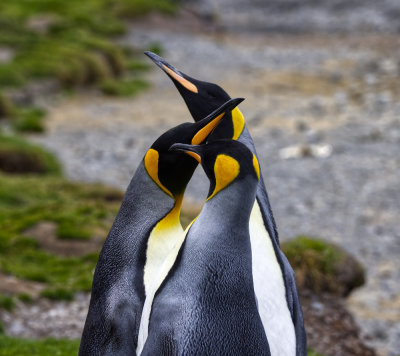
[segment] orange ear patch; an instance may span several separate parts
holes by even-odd
[[[159,179],[158,174],[158,167],[159,155],[158,151],[151,148],[147,152],[144,159],[144,163],[146,171],[156,184],[167,194],[173,198],[173,194],[163,185]]]
[[[188,90],[195,93],[198,93],[198,90],[196,86],[192,83],[186,79],[179,75],[169,68],[163,64],[162,66],[165,71],[173,78],[177,81]]]
[[[190,151],[185,151],[185,153],[197,160],[200,164],[202,163],[200,155],[197,154],[197,153]]]
[[[226,113],[222,113],[210,122],[200,130],[199,130],[193,138],[191,142],[192,145],[198,145],[205,141],[205,140],[216,126],[225,114]]]

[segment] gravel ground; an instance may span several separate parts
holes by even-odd
[[[382,37],[317,35],[289,36],[275,36],[210,33],[206,35],[194,32],[176,33],[172,24],[161,29],[148,23],[134,27],[124,42],[142,46],[160,42],[165,49],[164,57],[184,72],[197,78],[219,83],[233,96],[242,96],[247,98],[241,106],[260,156],[260,161],[282,241],[303,233],[319,237],[338,244],[356,256],[367,269],[368,280],[365,286],[351,295],[347,302],[362,330],[381,355],[398,355],[400,348],[400,239],[398,225],[400,210],[399,170],[400,166],[400,104],[398,100],[400,67],[400,53],[397,39],[388,35]],[[170,127],[189,119],[188,113],[176,90],[160,70],[156,70],[147,75],[154,88],[132,99],[107,99],[94,95],[83,94],[67,100],[45,101],[50,111],[48,134],[32,138],[55,152],[64,164],[68,176],[74,180],[101,181],[124,189],[145,151],[158,135]],[[188,189],[188,198],[201,202],[207,190],[204,176],[199,169]]]
[[[220,0],[216,1],[208,0],[186,0],[186,2],[205,17],[218,19],[220,25],[233,31],[248,32],[260,31],[269,32],[286,32],[290,33],[307,32],[366,32],[387,31],[398,32],[400,28],[399,18],[400,10],[400,3],[396,0],[382,0],[378,1],[370,0],[273,0],[266,1],[260,0]]]

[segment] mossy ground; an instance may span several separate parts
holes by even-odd
[[[50,154],[40,147],[29,143],[21,138],[13,136],[0,135],[0,171],[11,173],[34,173],[56,175],[61,175],[61,167],[57,160]]]
[[[51,253],[40,245],[36,238],[28,236],[24,233],[26,229],[44,221],[48,221],[57,224],[57,238],[70,239],[71,244],[80,239],[91,239],[95,234],[105,238],[120,204],[122,193],[114,189],[94,184],[82,184],[72,183],[60,177],[54,176],[25,175],[21,176],[0,174],[0,268],[2,273],[9,274],[19,278],[44,283],[46,288],[41,295],[53,299],[71,299],[75,291],[90,291],[92,276],[98,256],[97,252],[90,253],[77,257],[64,257]]]
[[[46,339],[40,340],[32,340],[12,338],[0,335],[0,356],[19,356],[23,355],[38,356],[70,356],[78,354],[79,344],[79,340]]]
[[[43,115],[35,108],[31,107],[24,110],[15,107],[4,92],[8,88],[24,86],[33,80],[48,78],[53,79],[63,88],[69,89],[74,87],[91,85],[97,87],[105,94],[126,96],[134,94],[147,87],[140,78],[140,73],[148,68],[138,57],[139,51],[125,48],[113,39],[126,31],[125,20],[156,11],[173,14],[177,6],[177,1],[171,0],[84,0],[31,0],[29,1],[0,1],[0,47],[12,53],[10,60],[0,64],[0,104],[0,117],[12,117],[15,130],[41,132],[44,128],[42,121]]]
[[[76,0],[65,1],[61,0],[31,0],[29,1],[6,1],[0,3],[0,45],[14,51],[13,59],[9,62],[0,64],[0,81],[3,86],[11,86],[20,85],[33,78],[38,78],[54,76],[66,85],[81,84],[100,81],[109,76],[117,75],[129,67],[129,53],[112,41],[113,37],[124,33],[125,29],[124,19],[142,15],[155,10],[172,13],[176,7],[175,1],[165,0],[146,1],[142,0],[88,0],[84,1]],[[133,69],[144,69],[137,66]]]
[[[312,238],[305,236],[300,236],[282,244],[282,249],[295,271],[299,289],[305,288],[317,293],[326,292],[341,296],[346,296],[353,289],[362,285],[365,279],[365,273],[361,264],[345,251],[339,247],[319,239]]]
[[[12,338],[4,336],[0,336],[0,356],[18,356],[22,355],[41,356],[70,356],[78,354],[80,340],[47,339],[41,340],[32,340]],[[309,349],[308,352],[308,356],[324,356]]]

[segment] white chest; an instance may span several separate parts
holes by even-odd
[[[287,304],[285,289],[282,272],[274,251],[270,236],[265,228],[259,205],[256,200],[250,218],[250,237],[252,252],[253,278],[255,293],[257,299],[259,312],[270,347],[271,356],[294,356],[296,353],[296,340],[294,327]]]

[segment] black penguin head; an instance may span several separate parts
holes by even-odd
[[[230,96],[219,86],[215,84],[194,79],[176,69],[162,58],[152,52],[146,51],[145,54],[168,75],[175,85],[185,102],[194,120],[198,121],[208,115],[230,99]],[[231,120],[224,120],[216,131],[225,133],[220,138],[233,138],[233,130],[232,123],[228,122]],[[225,125],[224,130],[221,129],[221,125]]]
[[[156,140],[146,154],[144,158],[144,164],[148,173],[153,180],[162,190],[175,199],[182,195],[197,165],[197,162],[180,151],[170,151],[169,149],[175,142],[182,142],[186,144],[199,145],[204,142],[223,118],[244,99],[240,98],[236,98],[228,101],[205,118],[195,123],[185,123],[177,126],[167,131]]]
[[[207,200],[211,199],[214,196],[220,191],[228,186],[235,181],[249,177],[253,178],[256,185],[260,177],[260,171],[258,161],[256,157],[245,145],[238,141],[230,140],[218,140],[202,145],[191,145],[178,143],[171,146],[170,151],[181,151],[192,157],[201,164],[210,181],[210,188]]]

